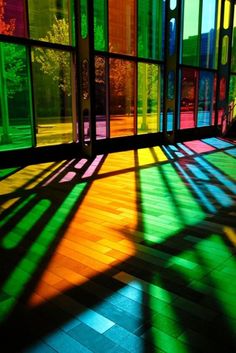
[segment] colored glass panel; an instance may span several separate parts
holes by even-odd
[[[132,55],[136,54],[135,17],[136,12],[135,5],[136,2],[133,0],[119,0],[121,1],[114,0],[110,0],[109,3],[109,50],[112,52]]]
[[[95,59],[95,103],[96,125],[96,138],[98,139],[105,138],[106,136],[107,125],[106,122],[106,66],[105,59],[104,57],[96,56]]]
[[[0,3],[0,34],[10,35],[17,36],[25,37],[26,35],[26,24],[24,8],[24,0],[4,0],[6,1],[1,0]]]
[[[215,101],[215,87],[214,83],[215,81],[214,74],[210,72],[202,71],[201,70],[199,77],[199,81],[198,102],[197,127],[208,126],[212,124],[212,115],[214,114],[213,107],[214,109],[213,104]]]
[[[216,15],[215,17],[216,7],[216,0],[203,0],[202,18],[201,37],[201,66],[209,68],[213,67],[214,60],[215,44],[215,21]]]
[[[175,9],[177,4],[177,0],[170,0],[170,9],[173,10]]]
[[[218,66],[219,47],[219,37],[221,25],[221,5],[222,7],[221,1],[218,1],[216,21],[216,36],[215,53],[214,64],[214,68],[217,68]]]
[[[36,39],[52,43],[67,44],[72,44],[72,30],[71,21],[72,9],[71,2],[66,0],[57,1],[55,0],[49,0],[51,1],[44,0],[38,1],[30,0],[28,1],[29,23],[30,38]]]
[[[233,25],[232,42],[232,47],[231,64],[231,71],[236,73],[236,5],[235,3],[234,10],[234,18]]]
[[[231,75],[230,80],[229,98],[229,104],[231,108],[232,113],[232,117],[235,117],[236,115],[236,75]]]
[[[95,0],[94,3],[94,45],[96,50],[107,50],[107,14],[106,1],[104,0]]]
[[[200,43],[199,32],[199,0],[192,1],[184,0],[184,8],[183,31],[182,55],[182,64],[198,65],[199,61],[199,47]]]
[[[180,129],[193,128],[195,127],[194,117],[196,90],[197,71],[192,69],[187,69],[187,68],[182,70],[181,96],[181,102],[180,123]]]
[[[32,53],[33,69],[33,81],[35,104],[37,140],[37,145],[49,145],[61,143],[66,143],[72,141],[72,118],[71,95],[72,91],[71,82],[71,58],[70,53],[57,50],[42,48],[34,48]]]
[[[229,42],[229,38],[226,34],[223,38],[222,47],[222,54],[221,61],[222,65],[225,65],[226,64],[228,60],[228,56]]]
[[[135,73],[135,64],[129,61],[120,59],[110,59],[110,124],[110,133],[111,137],[131,135],[135,134],[134,133],[134,95],[135,89],[134,85]]]
[[[22,148],[31,147],[33,143],[32,130],[32,126],[31,91],[29,73],[29,66],[27,49],[24,46],[20,45],[5,43],[0,43],[0,150],[8,150]]]
[[[156,65],[152,64],[140,63],[138,65],[138,134],[146,133],[155,132],[159,131],[160,125],[159,118],[160,120],[160,68]]]
[[[176,50],[176,22],[174,18],[172,18],[169,23],[169,51],[169,55],[174,55]]]
[[[88,34],[88,9],[87,0],[81,0],[80,3],[80,24],[81,28],[80,29],[82,38],[84,39],[87,38]]]
[[[230,0],[225,0],[224,5],[224,16],[223,25],[224,29],[228,29],[230,20],[230,9],[231,7]]]
[[[168,89],[168,98],[169,100],[173,100],[174,98],[174,91],[175,79],[175,75],[174,71],[170,71],[168,74],[168,83],[167,81]]]
[[[140,0],[138,2],[138,56],[146,58],[158,59],[162,59],[164,50],[163,49],[164,19],[164,10],[165,2],[162,0],[150,0],[146,1]]]

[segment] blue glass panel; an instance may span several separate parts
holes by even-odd
[[[202,18],[201,35],[201,47],[200,62],[201,66],[212,68],[214,62],[215,42],[216,31],[215,26],[215,21],[216,15],[215,17],[216,5],[216,0],[203,0]]]

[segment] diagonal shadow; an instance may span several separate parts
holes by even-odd
[[[185,247],[182,246],[188,233],[195,234],[197,225],[191,227],[187,227],[184,231],[180,232],[172,239],[167,239],[161,244],[151,246],[145,247],[155,249],[169,254],[166,258],[161,261],[157,257],[159,264],[151,263],[148,257],[144,257],[143,249],[137,247],[135,256],[130,256],[128,260],[116,263],[109,270],[103,271],[82,285],[75,286],[57,295],[32,310],[24,306],[47,265],[50,258],[56,247],[56,243],[52,244],[45,259],[38,269],[34,277],[26,287],[24,293],[19,299],[19,303],[11,314],[2,326],[1,330],[3,338],[2,342],[6,347],[10,347],[9,343],[13,343],[12,349],[20,349],[24,348],[58,328],[72,318],[83,312],[89,307],[95,307],[102,301],[107,299],[117,290],[125,286],[114,278],[121,270],[152,284],[157,271],[160,277],[163,287],[170,292],[175,300],[177,295],[183,296],[182,290],[184,289],[184,298],[203,297],[196,291],[188,288],[188,283],[182,275],[175,269],[166,267],[171,259],[185,251],[195,247],[187,241]],[[140,334],[152,325],[153,313],[150,309],[150,296],[144,294],[143,303],[143,316],[141,320],[137,322],[136,328]],[[214,217],[211,216],[202,223],[198,223],[198,227],[204,229],[206,221],[217,223],[218,216],[225,218],[228,212],[235,212],[235,208],[229,208],[217,213]],[[183,328],[189,327],[189,315],[181,309],[175,307],[176,313],[180,319],[181,324]],[[145,352],[152,352],[156,351],[153,345],[154,337],[148,337],[144,340],[145,344]],[[229,333],[222,341],[228,348],[233,343],[231,335]],[[120,231],[133,242],[135,234],[131,233],[124,228]],[[220,318],[218,326],[219,329],[225,326],[227,328],[226,332],[230,333],[230,330],[224,322],[224,318]],[[141,234],[144,230],[143,221],[140,217],[137,228]],[[136,188],[140,193],[140,180],[136,172]],[[63,235],[66,225],[66,223],[57,236],[59,240]],[[220,309],[216,299],[214,305],[217,312],[225,313]],[[207,230],[199,241],[209,237],[209,231]],[[104,307],[99,311],[108,317],[111,313],[104,312]],[[142,212],[142,205],[138,204],[138,212]],[[111,306],[118,318],[116,306]],[[216,297],[212,291],[211,295],[214,300]],[[122,317],[118,317],[120,321],[123,326]],[[229,218],[234,223],[231,217],[227,217],[227,225]],[[83,305],[78,305],[78,297],[80,302]],[[196,318],[193,318],[194,323],[196,324]],[[38,323],[32,328],[34,322]],[[178,209],[178,203],[174,204]],[[94,294],[94,288],[98,289]],[[189,352],[195,351],[190,348]],[[173,241],[175,244],[173,252]],[[133,316],[129,317],[135,321]],[[81,203],[85,193],[81,198]],[[158,312],[154,312],[155,317]],[[158,341],[154,343],[158,346]],[[69,222],[70,216],[66,222]],[[174,282],[171,280],[175,278]],[[53,323],[51,319],[53,316]],[[24,323],[22,326],[22,319]]]

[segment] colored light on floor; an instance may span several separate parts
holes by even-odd
[[[50,207],[51,203],[48,199],[44,199],[39,201],[30,209],[30,210],[18,223],[13,226],[15,227],[11,230],[5,235],[1,241],[1,247],[5,248],[6,249],[12,249],[20,244],[20,242],[24,240],[24,239],[27,235],[37,223],[44,214]]]
[[[183,229],[188,225],[195,224],[204,218],[204,213],[199,206],[197,202],[192,195],[173,166],[169,164],[167,164],[157,167],[153,167],[141,170],[140,171],[141,200],[143,219],[142,218],[145,239],[152,242],[164,241],[168,237],[177,233]]]
[[[205,143],[200,140],[196,140],[192,141],[184,142],[184,145],[188,148],[196,153],[201,153],[214,151],[215,149],[214,147],[209,145]]]
[[[223,228],[225,234],[231,243],[235,246],[236,246],[236,233],[235,229],[231,228],[232,227],[225,226],[224,229]]]
[[[218,169],[225,174],[226,174],[232,179],[236,180],[236,173],[235,162],[235,158],[223,152],[216,152],[214,153],[209,155],[205,155],[204,158],[205,159]]]

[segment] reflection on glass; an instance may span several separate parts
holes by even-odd
[[[167,91],[168,98],[169,100],[173,100],[174,98],[174,91],[175,79],[175,75],[174,71],[170,71],[168,74],[168,83],[167,81],[168,89],[168,93]]]
[[[164,9],[165,3],[161,0],[148,0],[144,1],[140,0],[138,2],[138,56],[140,57],[156,59],[162,59],[164,50],[163,47],[164,23]]]
[[[236,75],[231,75],[230,80],[229,98],[229,105],[231,108],[231,112],[232,118],[236,116]]]
[[[197,71],[192,69],[187,69],[187,68],[182,70],[181,94],[181,101],[180,122],[180,129],[193,128],[194,128],[195,125],[194,120],[195,98],[196,94],[196,89]]]
[[[26,32],[26,24],[24,6],[24,0],[1,0],[0,3],[0,34],[10,35],[17,36],[25,37],[27,35]]]
[[[214,110],[213,104],[215,101],[215,78],[213,73],[204,71],[201,71],[199,77],[199,82],[198,103],[197,125],[197,127],[207,126],[211,125],[214,119],[213,120]]]
[[[42,48],[34,48],[32,52],[34,90],[37,131],[37,146],[72,142],[72,118],[71,95],[71,58],[70,53],[57,50]]]
[[[113,0],[109,0],[109,50],[112,52],[133,55],[135,55],[136,51],[135,25],[135,0],[119,0],[121,1]]]
[[[71,19],[71,5],[69,0],[54,1],[40,0],[42,1],[28,0],[29,22],[29,29],[31,38],[49,42],[51,43],[68,44],[73,44],[71,36],[72,32]]]
[[[32,125],[32,117],[31,100],[28,55],[25,46],[6,43],[0,43],[0,150],[8,150],[29,147],[31,147],[33,143],[31,123]]]
[[[138,66],[138,129],[139,134],[159,131],[160,121],[160,69],[157,65],[151,64],[139,63]]]
[[[106,1],[104,0],[94,0],[94,41],[95,49],[98,50],[107,50],[107,14]]]
[[[100,56],[96,56],[95,59],[95,103],[96,125],[96,137],[97,139],[106,138],[106,74],[106,69],[105,58]]]
[[[111,137],[133,135],[134,133],[134,102],[135,64],[129,61],[121,59],[110,59],[110,126],[110,133]]]

